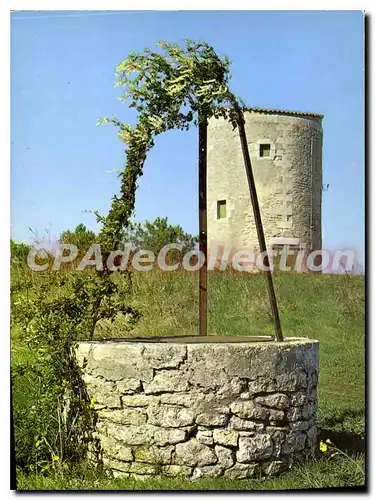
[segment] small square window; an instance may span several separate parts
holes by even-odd
[[[260,144],[259,147],[259,156],[262,157],[268,157],[270,156],[271,146],[270,144]]]
[[[217,219],[221,219],[226,218],[226,200],[221,200],[217,202]]]

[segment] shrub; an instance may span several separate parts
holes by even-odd
[[[76,246],[78,250],[78,257],[82,257],[87,251],[91,245],[95,240],[96,236],[94,232],[87,229],[85,225],[81,223],[82,224],[77,225],[74,231],[67,230],[62,232],[59,239],[60,243],[64,243],[71,244]]]
[[[119,311],[137,318],[137,314],[124,304],[123,297],[118,294],[118,287],[109,277],[104,278],[94,273],[87,273],[63,278],[56,274],[47,274],[40,278],[32,296],[19,296],[13,312],[14,327],[19,329],[19,341],[28,351],[29,357],[13,366],[12,375],[13,406],[15,437],[15,452],[17,465],[25,469],[46,470],[61,464],[76,463],[86,456],[94,422],[89,399],[76,364],[72,350],[77,340],[93,337],[96,323],[102,319],[113,319]]]
[[[153,221],[146,221],[142,223],[136,222],[131,223],[124,235],[124,242],[133,244],[137,250],[148,250],[153,252],[157,256],[162,248],[166,245],[172,243],[182,244],[181,251],[173,249],[168,252],[167,256],[169,264],[180,261],[185,254],[195,248],[198,238],[186,233],[181,226],[169,224],[167,217],[163,218],[158,217]]]

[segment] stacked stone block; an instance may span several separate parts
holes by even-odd
[[[282,343],[262,342],[187,344],[124,342],[81,342],[76,352],[89,396],[94,399],[97,416],[96,435],[100,443],[102,460],[115,476],[148,477],[154,475],[181,476],[196,478],[203,476],[221,476],[237,479],[274,475],[287,468],[297,459],[303,459],[313,454],[316,443],[316,390],[318,374],[318,342],[306,339],[291,339]]]

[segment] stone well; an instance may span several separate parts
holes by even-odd
[[[118,341],[83,342],[78,344],[76,354],[90,398],[94,398],[97,415],[96,434],[101,446],[102,461],[113,471],[115,476],[144,476],[155,475],[184,476],[195,478],[202,476],[221,476],[236,479],[273,475],[289,467],[294,460],[307,458],[314,451],[317,436],[316,421],[316,391],[318,375],[318,341],[291,337],[280,343],[272,341],[253,341],[249,338],[226,337],[225,342],[214,342],[215,337],[175,339],[158,343],[126,340]]]

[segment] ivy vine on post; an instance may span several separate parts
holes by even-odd
[[[116,67],[116,86],[121,86],[124,90],[120,99],[137,110],[138,120],[135,127],[121,122],[117,117],[101,118],[97,124],[111,123],[119,129],[118,136],[126,145],[126,168],[119,175],[121,179],[121,196],[114,196],[111,208],[106,218],[98,215],[98,220],[104,224],[99,237],[100,243],[114,249],[121,241],[121,232],[127,227],[135,206],[135,196],[138,178],[142,176],[147,154],[154,145],[154,140],[157,135],[172,129],[187,130],[192,126],[198,125],[198,119],[207,120],[212,116],[229,118],[233,126],[236,127],[236,114],[234,110],[219,106],[228,103],[229,58],[221,58],[215,53],[214,49],[205,43],[198,43],[185,39],[185,47],[165,42],[159,42],[158,46],[164,54],[145,49],[144,54],[132,53]]]
[[[121,179],[121,190],[119,196],[114,196],[109,213],[105,218],[96,213],[98,220],[104,224],[98,238],[101,245],[110,250],[116,248],[121,241],[122,231],[128,227],[130,219],[135,207],[135,197],[138,179],[142,176],[147,154],[154,145],[154,140],[157,135],[172,129],[188,130],[192,126],[199,125],[201,129],[200,136],[204,145],[204,130],[209,119],[222,117],[229,120],[234,129],[239,128],[244,159],[257,229],[261,252],[264,252],[266,266],[268,258],[245,133],[243,111],[244,103],[229,90],[230,62],[226,56],[219,57],[213,48],[206,43],[186,39],[183,46],[162,41],[157,44],[160,50],[156,52],[146,48],[143,53],[133,52],[117,66],[115,86],[123,87],[121,100],[137,111],[138,120],[135,126],[122,123],[117,117],[101,118],[97,124],[111,123],[118,128],[118,136],[126,145],[126,168],[119,175]],[[269,297],[274,320],[276,339],[283,340],[271,272],[266,270]],[[200,219],[200,248],[206,250],[206,222],[204,213]],[[206,312],[206,298],[205,291],[206,275],[200,281],[200,286],[203,291],[203,306],[199,310]],[[205,165],[205,160],[200,153],[200,166]],[[205,332],[205,321],[200,321],[200,328]],[[205,210],[205,203],[200,201],[200,206]],[[200,198],[207,197],[205,191]],[[201,185],[205,188],[205,181]]]

